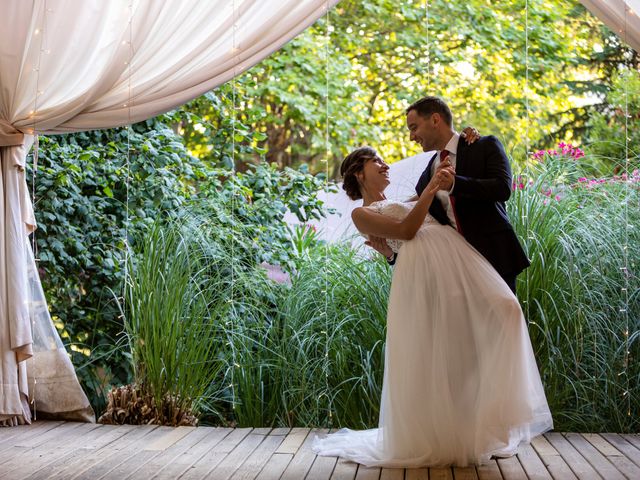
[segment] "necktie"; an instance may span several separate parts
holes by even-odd
[[[456,226],[459,233],[462,234],[462,230],[461,225],[456,212],[455,203],[455,199],[454,195],[450,194],[449,197],[450,202],[452,211],[456,222]],[[450,152],[447,150],[442,150],[440,154],[440,163],[444,162],[449,156]]]

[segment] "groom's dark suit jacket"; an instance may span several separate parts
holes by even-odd
[[[503,278],[515,276],[530,265],[529,261],[513,230],[506,212],[505,203],[509,198],[512,190],[512,175],[508,159],[501,143],[493,136],[486,136],[469,145],[460,137],[456,154],[456,174],[454,188],[451,195],[455,197],[455,208],[458,223],[466,240],[480,252],[494,267]],[[435,197],[429,212],[442,224],[450,224],[442,203]],[[432,167],[437,155],[432,157],[416,186],[416,193],[420,195],[432,177]]]

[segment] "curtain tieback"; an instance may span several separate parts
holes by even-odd
[[[25,135],[4,119],[0,118],[0,147],[9,146],[18,146],[24,144],[24,139]]]

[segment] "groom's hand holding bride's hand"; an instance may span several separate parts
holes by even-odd
[[[434,194],[441,190],[450,190],[453,184],[455,173],[455,171],[448,160],[439,165],[434,176],[432,178],[425,190],[430,194]]]

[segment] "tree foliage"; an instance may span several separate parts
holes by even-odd
[[[578,142],[585,136],[589,116],[604,109],[613,74],[623,63],[637,64],[637,54],[626,60],[619,40],[576,1],[529,1],[526,16],[524,0],[505,0],[488,5],[484,0],[461,2],[432,1],[427,11],[422,0],[399,2],[388,0],[345,0],[292,42],[219,91],[227,97],[227,113],[237,118],[253,136],[250,142],[265,149],[267,158],[282,167],[308,163],[313,171],[326,171],[335,178],[339,161],[347,151],[362,144],[374,144],[391,162],[418,152],[409,141],[403,111],[414,100],[431,93],[446,98],[455,113],[455,128],[473,124],[483,132],[497,134],[509,150],[549,146],[559,140]],[[187,109],[210,119],[217,106],[203,101],[189,105]],[[202,149],[207,138],[192,135],[187,127],[189,149]],[[249,155],[237,155],[238,163],[256,161]],[[220,119],[212,119],[212,125],[220,125]]]

